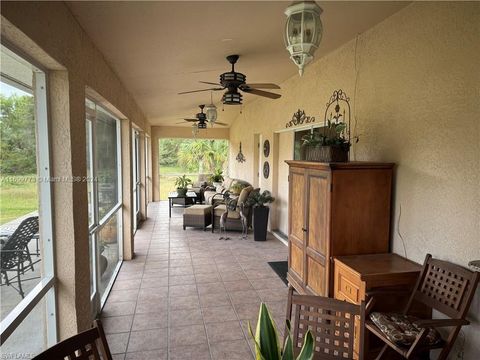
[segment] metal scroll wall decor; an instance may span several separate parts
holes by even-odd
[[[293,115],[291,120],[290,121],[286,123],[286,128],[287,128],[298,125],[311,123],[315,122],[315,117],[306,115],[304,110],[302,110],[298,109]]]
[[[242,152],[242,146],[241,141],[239,147],[239,152],[236,157],[236,160],[240,163],[242,163],[246,161],[246,159]]]
[[[324,118],[324,126],[328,126],[329,123],[336,123],[334,124],[342,123],[347,124],[342,134],[345,139],[350,143],[351,137],[351,133],[350,102],[349,104],[350,99],[342,89],[338,89],[340,90],[335,90],[326,105],[325,113]]]

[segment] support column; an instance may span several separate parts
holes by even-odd
[[[82,178],[86,177],[86,140],[85,117],[85,87],[79,79],[69,78],[67,71],[52,71],[48,73],[49,79],[49,95],[50,103],[49,111],[51,138],[52,170],[51,177],[68,180],[52,183],[54,231],[54,243],[55,253],[62,255],[55,258],[56,274],[57,317],[58,321],[59,338],[64,339],[86,329],[91,326],[89,237],[88,231],[87,186],[86,182],[74,182],[67,179]]]
[[[131,121],[127,119],[123,119],[121,122],[121,138],[122,148],[121,152],[122,156],[122,181],[123,217],[123,256],[124,260],[130,260],[133,258],[134,250],[133,218],[134,217],[133,194],[132,189],[133,189],[132,154],[132,132]]]
[[[158,164],[159,160],[158,154],[159,150],[159,137],[152,133],[152,146],[151,144],[152,150],[152,185],[153,197],[153,201],[160,201],[160,199],[159,168]]]

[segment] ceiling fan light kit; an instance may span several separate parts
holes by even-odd
[[[220,84],[215,83],[200,81],[201,83],[218,86],[213,88],[189,91],[178,93],[181,94],[186,94],[205,91],[215,91],[226,90],[222,97],[222,103],[226,105],[241,105],[243,96],[238,90],[255,95],[265,97],[272,99],[277,99],[281,97],[281,95],[258,89],[281,89],[278,85],[269,83],[247,84],[246,81],[246,75],[235,71],[235,63],[239,60],[239,55],[230,55],[225,58],[231,65],[231,71],[220,74]]]
[[[285,45],[287,49],[291,54],[290,59],[298,66],[300,76],[302,76],[306,65],[310,63],[314,58],[314,54],[320,43],[323,33],[323,28],[320,16],[323,11],[314,1],[293,2],[285,11],[287,18],[285,28]]]

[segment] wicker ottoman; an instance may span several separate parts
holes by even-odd
[[[184,210],[183,219],[183,228],[185,231],[186,227],[193,227],[202,228],[205,230],[207,226],[211,225],[211,217],[212,205],[194,205],[189,207]]]

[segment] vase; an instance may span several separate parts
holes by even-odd
[[[269,207],[265,206],[259,206],[253,208],[253,221],[254,241],[266,241],[269,211]]]
[[[182,197],[186,196],[187,190],[187,188],[177,188],[177,195],[181,197]]]

